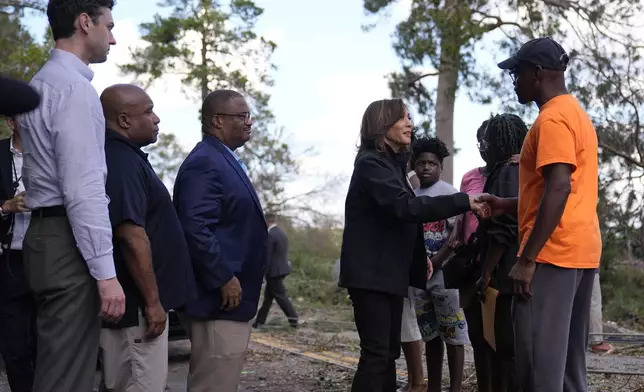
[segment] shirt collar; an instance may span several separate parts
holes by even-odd
[[[61,62],[66,66],[74,69],[78,72],[84,77],[91,82],[94,76],[94,72],[90,69],[88,65],[75,55],[73,53],[59,49],[51,49],[50,56],[51,60]]]
[[[238,163],[244,171],[247,175],[248,173],[248,169],[241,158],[231,149],[224,143],[222,142],[217,138],[213,136],[208,134],[204,134],[204,137],[209,137],[215,140],[223,146],[233,157]]]
[[[130,140],[123,136],[119,133],[108,128],[106,130],[106,139],[121,142],[127,145],[135,151],[140,156],[147,161],[148,159],[148,154],[143,151],[140,146],[137,145]]]
[[[277,224],[271,224],[270,227],[269,225],[267,230],[269,231],[273,228],[277,226]]]
[[[12,135],[10,138],[10,152],[15,155],[21,157],[22,157],[22,152],[21,152],[14,147],[13,142],[14,139]]]

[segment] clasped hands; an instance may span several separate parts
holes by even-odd
[[[481,218],[486,219],[493,215],[493,210],[489,203],[488,205],[488,199],[492,196],[484,193],[483,194],[471,195],[469,197],[470,207],[471,211]]]

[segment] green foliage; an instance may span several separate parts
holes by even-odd
[[[170,189],[173,185],[177,172],[181,164],[186,157],[188,153],[178,142],[175,135],[171,133],[160,133],[156,143],[145,148],[146,152],[149,153],[148,159],[159,177]]]
[[[644,330],[644,292],[641,287],[644,287],[644,272],[641,268],[625,265],[620,265],[602,272],[600,276],[602,289],[603,311],[603,320],[619,321],[620,324],[628,328],[633,328],[639,330]]]
[[[298,172],[298,167],[287,144],[282,140],[284,131],[274,125],[274,116],[269,107],[269,95],[265,90],[274,84],[269,72],[276,67],[270,63],[270,58],[276,47],[275,43],[257,35],[254,30],[258,19],[264,10],[248,0],[232,0],[225,6],[218,1],[208,0],[167,0],[161,5],[172,10],[169,16],[155,15],[153,21],[141,24],[142,38],[148,45],[132,50],[132,63],[119,66],[123,72],[136,75],[147,85],[166,75],[178,75],[189,96],[202,99],[211,91],[218,89],[234,89],[244,93],[252,107],[254,122],[254,136],[238,153],[248,166],[251,178],[266,209],[271,209],[282,204],[285,181]]]
[[[319,224],[315,226],[297,226],[287,221],[281,223],[289,238],[289,258],[292,264],[292,272],[287,281],[290,295],[295,298],[302,298],[311,304],[332,305],[348,305],[346,290],[339,290],[333,276],[332,271],[335,261],[339,258],[342,230],[334,225]]]
[[[0,139],[4,139],[9,137],[13,134],[11,130],[7,124],[4,116],[0,116]]]
[[[21,23],[21,13],[17,12],[2,12],[3,9],[0,4],[0,73],[22,80],[29,81],[48,59],[50,49],[53,48],[53,43],[50,39],[46,39],[45,43],[41,44],[36,41]]]

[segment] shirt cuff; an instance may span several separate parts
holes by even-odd
[[[109,255],[100,256],[86,261],[90,273],[93,278],[97,280],[104,280],[111,279],[116,277],[116,273],[112,254],[107,254]]]

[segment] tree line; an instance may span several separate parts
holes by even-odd
[[[571,62],[567,74],[569,91],[577,97],[591,116],[597,130],[600,148],[600,202],[598,207],[603,235],[605,260],[644,258],[644,122],[644,87],[642,50],[644,46],[644,29],[638,19],[644,10],[642,1],[624,0],[412,0],[409,15],[397,25],[392,39],[393,47],[401,62],[401,70],[387,75],[392,95],[404,97],[420,118],[420,127],[423,133],[435,134],[454,149],[453,129],[456,95],[459,90],[467,94],[471,100],[485,105],[494,104],[500,109],[522,114],[528,124],[535,116],[535,108],[518,105],[511,81],[496,68],[486,68],[479,60],[482,51],[493,53],[495,58],[505,59],[529,39],[541,36],[550,36],[563,43],[569,52]],[[396,0],[362,0],[367,15],[384,14]],[[451,160],[443,170],[447,181],[454,180]]]
[[[409,16],[397,25],[391,42],[401,62],[401,70],[388,75],[392,96],[402,97],[413,106],[423,132],[437,135],[453,148],[453,124],[456,95],[459,90],[466,93],[475,102],[522,114],[528,119],[535,115],[530,108],[517,106],[511,84],[497,69],[487,69],[478,59],[482,50],[491,50],[498,59],[507,56],[527,40],[539,36],[551,36],[565,44],[570,53],[569,89],[582,103],[594,119],[600,143],[600,213],[606,256],[627,249],[625,258],[644,257],[644,204],[642,197],[644,170],[644,139],[641,119],[644,94],[642,71],[644,64],[640,53],[644,43],[635,33],[638,29],[636,17],[643,12],[641,1],[625,0],[412,0]],[[215,88],[233,88],[250,96],[256,136],[239,152],[249,167],[252,179],[267,210],[317,212],[310,198],[324,191],[331,184],[325,184],[302,195],[286,196],[285,185],[297,176],[300,168],[271,110],[269,89],[273,86],[271,56],[278,45],[256,33],[256,24],[264,11],[251,0],[231,0],[226,3],[212,0],[165,0],[159,5],[168,12],[158,13],[139,27],[144,46],[132,50],[131,62],[118,65],[123,74],[134,76],[143,86],[150,86],[167,74],[179,75],[188,99],[198,101]],[[49,30],[44,33],[44,39],[40,41],[25,28],[24,21],[27,16],[44,12],[46,2],[42,0],[0,0],[0,72],[28,81],[44,63],[53,44]],[[170,184],[186,152],[171,133],[163,133],[156,144],[148,148],[150,159],[164,181]],[[368,15],[383,15],[396,0],[362,0]],[[446,181],[453,181],[452,163],[448,161],[444,172]]]

